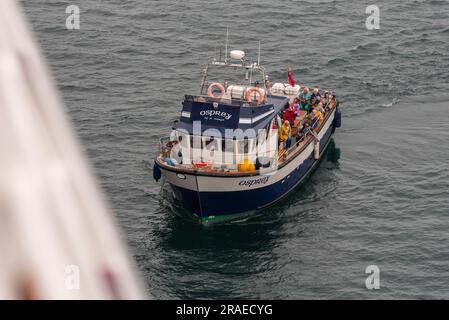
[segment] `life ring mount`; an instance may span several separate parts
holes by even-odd
[[[261,88],[257,87],[252,87],[248,88],[245,94],[245,98],[247,102],[252,102],[253,100],[257,100],[258,104],[259,104],[263,103],[265,98],[265,94],[263,90]],[[253,99],[253,97],[256,97],[256,93],[258,94],[258,98],[257,99]]]
[[[212,83],[208,88],[207,93],[209,97],[221,99],[224,95],[225,93],[225,89],[223,85],[221,83],[215,82],[216,83]],[[218,96],[216,93],[218,89],[219,93]]]

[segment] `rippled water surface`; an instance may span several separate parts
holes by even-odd
[[[125,234],[149,292],[157,298],[387,298],[449,298],[449,95],[449,1],[374,1],[380,7],[380,30],[365,29],[366,5],[363,1],[204,1],[84,0],[64,1],[22,0],[25,10],[59,86],[71,117]],[[152,178],[149,169],[158,146],[158,137],[169,133],[171,122],[178,116],[183,93],[197,92],[203,64],[224,41],[226,26],[230,27],[230,48],[246,50],[248,56],[257,57],[258,40],[262,45],[261,62],[267,69],[272,81],[285,81],[287,66],[301,84],[333,89],[343,102],[343,126],[337,133],[326,157],[312,177],[290,196],[258,217],[242,223],[204,227],[182,218]],[[65,30],[65,7],[75,3],[81,8],[81,30]],[[373,263],[381,269],[381,290],[367,290],[365,268]]]

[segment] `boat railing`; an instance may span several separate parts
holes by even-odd
[[[278,155],[278,162],[282,162],[284,158],[290,154],[293,150],[297,150],[296,149],[300,144],[304,142],[306,138],[310,135],[310,130],[309,130],[292,146],[290,148],[286,149],[279,150]]]
[[[191,153],[187,158],[189,159],[188,164],[180,165],[186,169],[190,168],[199,171],[216,171],[218,172],[223,171],[230,170],[231,172],[237,170],[238,166],[242,162],[224,162],[216,161],[216,159],[210,158],[212,159],[204,158],[201,156],[196,159],[196,161]],[[278,164],[277,149],[272,149],[268,150],[264,150],[263,152],[258,152],[246,154],[238,154],[244,159],[260,159],[264,158],[268,159],[272,159],[270,162],[270,167],[276,167]],[[170,156],[169,155],[173,146],[171,142],[170,137],[160,137],[159,140],[159,147],[160,151],[159,156],[163,159]],[[237,155],[233,153],[232,157],[235,161]]]

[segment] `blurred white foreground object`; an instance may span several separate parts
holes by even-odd
[[[136,270],[113,222],[113,216],[106,204],[63,110],[62,103],[50,78],[49,73],[32,39],[22,13],[14,0],[0,0],[0,299],[139,299],[144,297],[142,289],[137,281]]]

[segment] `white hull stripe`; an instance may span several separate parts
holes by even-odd
[[[270,110],[260,115],[255,117],[252,119],[252,123],[258,122],[260,120],[275,112],[273,108],[272,110]]]
[[[257,122],[271,114],[274,113],[274,109],[273,109],[253,118],[240,118],[239,121],[240,124],[252,124]]]
[[[191,117],[191,113],[187,111],[182,111],[181,113],[181,117],[189,118]]]

